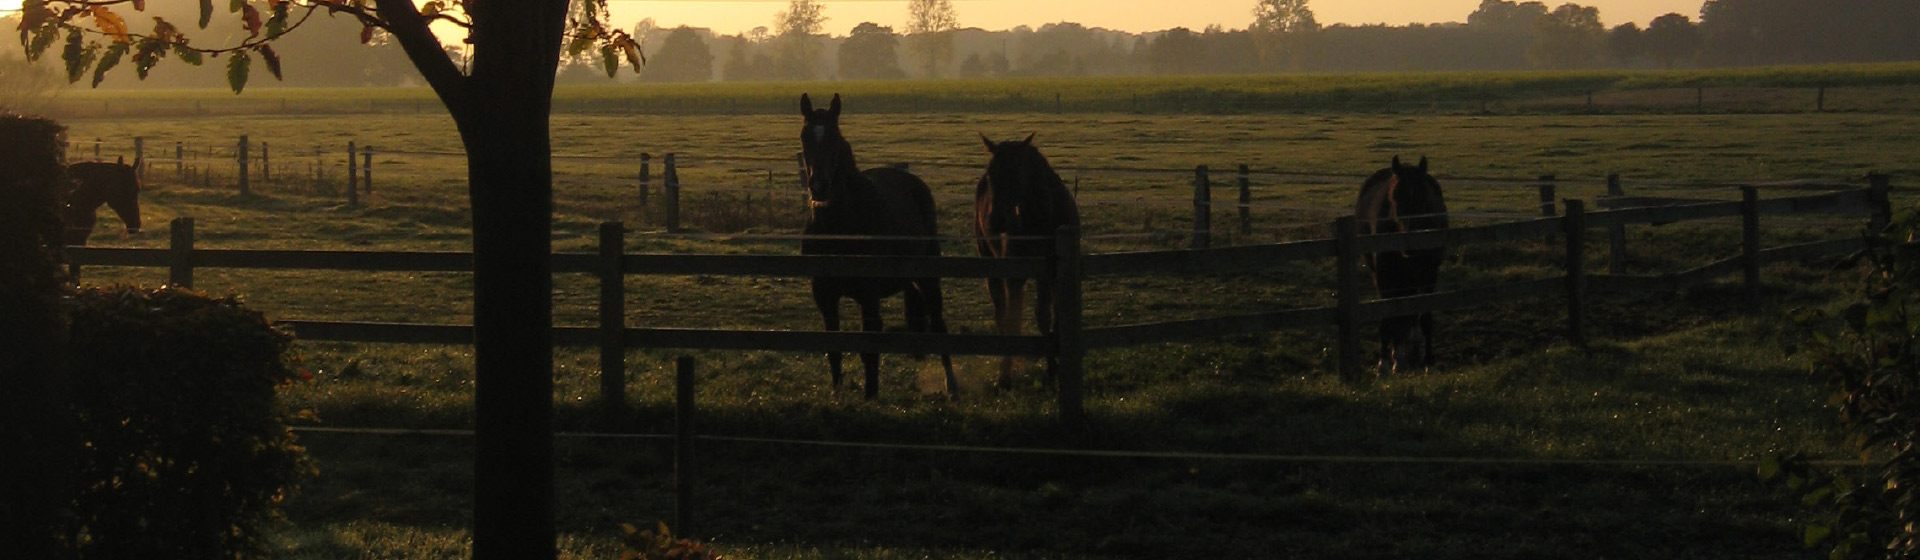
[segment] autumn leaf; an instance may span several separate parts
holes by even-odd
[[[90,12],[97,26],[104,34],[112,36],[116,44],[130,44],[132,41],[125,21],[105,6],[94,6]]]
[[[259,37],[262,30],[263,25],[261,17],[258,11],[250,4],[242,4],[242,10],[244,27],[250,32],[250,39]]]
[[[185,38],[174,25],[170,24],[160,17],[154,16],[155,25],[151,34],[153,39],[166,43],[181,43],[185,42]]]
[[[289,14],[288,4],[284,2],[274,2],[271,7],[272,15],[265,24],[267,39],[277,38],[285,33]]]
[[[136,11],[144,12],[146,5],[146,0],[133,0],[133,4]]]
[[[376,29],[374,26],[369,25],[364,27],[360,35],[360,42],[363,44],[370,44]]]
[[[259,45],[258,51],[260,52],[262,60],[271,74],[278,80],[282,80],[281,61],[270,45]]]
[[[644,54],[637,42],[630,37],[624,37],[619,46],[623,49],[626,58],[635,73],[639,73],[646,62]]]
[[[615,77],[620,65],[620,61],[617,48],[612,44],[603,45],[599,51],[599,55],[600,61],[608,77],[611,78]]]

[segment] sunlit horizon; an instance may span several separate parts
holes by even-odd
[[[1158,31],[1179,27],[1200,30],[1214,24],[1229,29],[1244,29],[1251,23],[1255,0],[1201,0],[1182,2],[1155,0],[953,0],[960,26],[1000,31],[1022,26],[1037,28],[1047,24],[1065,22],[1137,33]],[[644,18],[652,18],[661,29],[685,26],[709,29],[718,34],[734,34],[773,26],[775,15],[789,6],[788,0],[609,0],[614,25],[630,29]],[[1464,22],[1481,0],[1374,0],[1331,2],[1325,0],[1308,4],[1322,25],[1394,25]],[[908,0],[823,0],[826,33],[843,36],[861,22],[872,22],[905,32]],[[1644,26],[1652,19],[1667,13],[1678,13],[1697,20],[1703,0],[1594,0],[1574,3],[1599,8],[1603,22],[1609,27],[1631,22]],[[0,12],[16,12],[21,0],[0,0]],[[1547,1],[1549,8],[1566,3]]]

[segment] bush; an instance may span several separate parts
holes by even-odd
[[[1899,213],[1883,233],[1869,238],[1869,249],[1860,256],[1870,265],[1863,286],[1864,299],[1849,306],[1838,325],[1814,311],[1797,318],[1812,329],[1808,350],[1812,372],[1829,386],[1850,446],[1859,452],[1865,469],[1829,472],[1799,457],[1767,460],[1760,470],[1763,479],[1782,481],[1809,506],[1831,507],[1802,529],[1806,545],[1826,547],[1829,558],[1920,558],[1920,540],[1915,523],[1920,521],[1920,446],[1920,330],[1920,240],[1920,207]]]
[[[66,507],[73,492],[73,424],[68,415],[64,352],[66,331],[59,302],[63,291],[62,242],[64,230],[58,211],[64,182],[64,128],[49,120],[0,114],[0,269],[0,446],[6,457],[0,460],[0,543],[5,543],[5,553],[23,558],[59,558],[69,552],[61,528],[68,519]]]
[[[291,337],[233,298],[211,298],[182,289],[84,288],[62,302],[71,325],[70,348],[72,383],[83,448],[79,475],[87,484],[76,499],[77,523],[75,547],[83,558],[253,558],[267,555],[263,533],[300,476],[314,470],[285,423],[275,389],[297,377],[287,360]]]

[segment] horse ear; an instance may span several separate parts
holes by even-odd
[[[982,133],[977,133],[985,145],[989,152],[991,152],[995,146],[994,142],[989,138]]]
[[[808,94],[803,93],[801,100],[802,115],[810,115],[813,111],[813,105]]]
[[[1391,167],[1397,171],[1401,167],[1400,158],[1396,155],[1391,159]]]
[[[1030,133],[1030,134],[1026,139],[1022,141],[1023,145],[1031,146],[1034,139],[1038,132]]]
[[[832,117],[837,118],[841,112],[841,105],[840,96],[837,92],[830,102],[829,113]]]
[[[1428,169],[1428,162],[1427,158],[1423,155],[1420,159],[1418,165],[1419,170],[1423,173],[1426,173]]]

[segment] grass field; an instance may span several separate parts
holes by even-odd
[[[1031,113],[1234,114],[1383,114],[1750,113],[1811,112],[1821,108],[1819,88],[1827,88],[1824,109],[1843,112],[1912,113],[1920,90],[1920,63],[1877,64],[1666,71],[1635,71],[1319,74],[1232,76],[1180,76],[832,82],[830,88],[860,100],[864,111],[877,113],[1024,114]],[[46,107],[57,117],[270,114],[441,113],[427,88],[348,89],[262,87],[258,85],[237,96],[224,89],[143,91],[68,89]],[[620,84],[563,86],[555,91],[555,112],[584,114],[784,114],[792,111],[795,83]]]
[[[951,402],[926,392],[932,362],[886,357],[881,400],[831,393],[819,356],[758,352],[698,352],[704,434],[839,441],[1341,457],[1315,460],[1126,459],[852,449],[717,442],[701,449],[695,533],[734,558],[1161,558],[1173,556],[1359,558],[1800,558],[1793,501],[1759,487],[1745,463],[1781,450],[1844,456],[1819,392],[1786,352],[1800,336],[1783,318],[1792,308],[1842,302],[1854,273],[1815,262],[1769,264],[1768,305],[1746,305],[1736,284],[1595,304],[1594,349],[1581,353],[1561,341],[1558,303],[1501,303],[1441,317],[1441,368],[1356,388],[1332,376],[1331,332],[1289,332],[1193,345],[1161,345],[1095,353],[1088,358],[1091,434],[1070,438],[1051,428],[1051,393],[1030,387]],[[944,232],[961,232],[963,200],[984,161],[975,132],[1006,138],[1032,132],[1063,174],[1078,180],[1094,251],[1182,245],[1194,165],[1254,167],[1260,229],[1232,244],[1318,236],[1361,178],[1394,154],[1430,157],[1456,213],[1537,213],[1534,190],[1494,178],[1563,177],[1562,196],[1594,198],[1606,173],[1622,173],[1630,193],[1734,198],[1721,184],[1803,179],[1844,182],[1878,170],[1909,186],[1920,176],[1908,153],[1920,140],[1920,114],[1901,112],[1669,115],[1403,115],[869,114],[851,93],[844,127],[865,165],[911,161],[942,197]],[[468,244],[461,159],[417,153],[458,150],[444,116],[392,114],[66,119],[72,139],[107,138],[107,157],[142,135],[153,151],[230,145],[238,133],[271,143],[288,169],[240,197],[221,175],[210,188],[177,184],[167,162],[156,162],[145,208],[151,234],[104,244],[163,247],[167,218],[194,216],[202,248],[463,250]],[[626,220],[631,251],[794,253],[791,240],[663,235],[632,198],[638,153],[682,153],[694,224],[711,233],[790,233],[798,223],[791,159],[798,119],[788,115],[645,116],[569,114],[554,119],[557,153],[610,158],[556,160],[556,250],[590,251],[599,220]],[[444,558],[465,553],[471,441],[457,437],[303,434],[323,470],[290,505],[283,533],[288,558]],[[469,348],[304,343],[300,350],[316,381],[291,388],[288,400],[333,427],[462,428],[472,424]],[[200,271],[198,288],[242,293],[273,318],[464,322],[470,307],[468,275]],[[671,516],[669,447],[663,441],[566,438],[560,442],[562,556],[614,558],[619,525]],[[1088,321],[1098,325],[1324,304],[1332,285],[1328,265],[1307,262],[1234,277],[1104,279],[1088,285]],[[802,278],[630,278],[629,325],[816,329]],[[559,424],[563,430],[665,433],[671,425],[671,351],[632,353],[629,416],[598,416],[595,355],[565,350],[557,358]],[[1726,223],[1633,228],[1634,272],[1673,271],[1738,252],[1738,232]],[[1462,249],[1442,273],[1451,288],[1555,274],[1555,254],[1535,243]],[[380,146],[374,197],[354,208],[337,197],[345,141]],[[588,278],[556,281],[556,317],[567,325],[591,322],[595,292]],[[987,307],[977,284],[949,284],[950,315],[961,330],[986,330]],[[1858,222],[1810,221],[1768,226],[1767,244],[1853,235]],[[88,268],[89,281],[162,281],[165,271]],[[995,362],[961,359],[964,380],[977,389]],[[1380,458],[1465,458],[1489,462],[1384,461]]]

